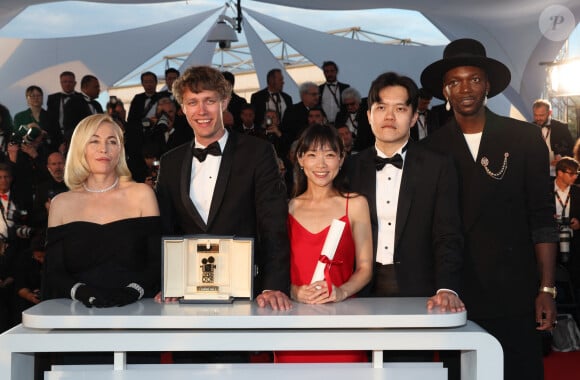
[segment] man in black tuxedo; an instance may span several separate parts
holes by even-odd
[[[282,121],[286,110],[292,106],[293,102],[292,97],[283,91],[284,79],[281,69],[272,69],[267,74],[267,87],[257,92],[252,94],[250,102],[254,108],[255,112],[255,121],[257,125],[262,125],[265,113],[268,110],[275,110],[278,114],[278,119]]]
[[[349,84],[343,83],[337,80],[338,71],[339,71],[337,64],[333,61],[326,61],[322,63],[322,68],[326,81],[325,83],[319,86],[320,99],[319,104],[325,112],[330,123],[334,123],[337,114],[342,108],[342,92],[349,87]]]
[[[538,99],[532,104],[533,116],[533,122],[541,128],[543,138],[549,150],[550,158],[550,175],[555,178],[555,166],[559,159],[564,156],[573,156],[573,148],[575,144],[567,125],[559,121],[552,118],[552,111],[551,104],[548,100],[542,99]]]
[[[100,86],[99,81],[94,75],[85,75],[81,80],[81,93],[73,95],[64,106],[64,117],[63,121],[64,125],[64,136],[65,140],[69,140],[77,124],[83,119],[88,116],[99,113],[103,113],[103,109],[99,102],[96,100],[100,92]]]
[[[443,58],[424,69],[421,75],[421,84],[439,99],[445,99],[454,113],[455,118],[425,140],[428,147],[452,155],[459,174],[459,196],[465,240],[462,296],[468,311],[468,318],[476,322],[499,340],[504,351],[504,379],[543,379],[541,336],[536,330],[550,330],[556,321],[554,271],[558,236],[554,216],[555,212],[553,196],[550,191],[548,152],[537,127],[521,121],[497,115],[485,107],[488,98],[499,94],[509,85],[511,78],[510,70],[502,63],[486,56],[485,48],[480,42],[472,39],[461,39],[452,42],[444,49]]]
[[[376,141],[375,145],[352,157],[347,166],[347,171],[353,191],[363,194],[368,200],[370,208],[375,260],[375,271],[370,291],[372,296],[431,296],[427,306],[440,305],[453,311],[463,311],[463,304],[456,293],[460,290],[460,274],[462,259],[462,239],[457,198],[457,182],[456,173],[450,158],[432,151],[409,139],[409,132],[417,118],[417,87],[411,79],[391,72],[382,74],[373,81],[369,94],[370,109],[367,113]]]
[[[76,83],[75,74],[70,71],[65,71],[61,73],[59,78],[62,91],[48,95],[47,102],[47,110],[49,117],[48,132],[51,142],[51,147],[55,149],[62,143],[64,134],[64,114],[65,106],[73,95],[78,94],[75,90]]]
[[[380,75],[372,82],[368,100],[369,108],[367,116],[376,139],[376,144],[351,157],[346,166],[352,189],[366,197],[370,208],[375,266],[373,279],[363,294],[378,297],[429,297],[426,307],[430,309],[436,306],[455,312],[465,311],[465,307],[458,295],[460,291],[463,240],[462,236],[457,198],[457,179],[453,164],[449,157],[432,151],[410,139],[410,130],[417,118],[417,86],[411,79],[391,72]],[[385,361],[431,361],[434,354],[427,352],[395,352],[386,352]],[[450,369],[450,378],[458,378],[459,369],[457,364]],[[446,367],[453,366],[448,354],[441,352]]]
[[[157,87],[158,81],[157,76],[152,72],[148,71],[141,74],[141,84],[144,90],[144,92],[135,95],[131,102],[127,119],[127,124],[129,128],[139,131],[154,127],[154,121],[151,120],[155,115],[157,103],[159,96],[157,92]]]
[[[258,267],[258,278],[254,288],[259,291],[256,300],[260,307],[270,306],[274,309],[287,310],[292,306],[287,295],[290,287],[289,270],[289,245],[286,224],[287,214],[286,189],[279,175],[273,147],[267,141],[225,130],[221,116],[227,107],[232,87],[216,69],[200,66],[187,69],[174,85],[175,95],[195,135],[194,141],[178,147],[162,156],[161,160],[157,187],[158,197],[164,234],[206,234],[254,238],[255,244],[254,262]]]

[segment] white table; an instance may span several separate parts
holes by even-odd
[[[34,352],[112,352],[115,358],[110,377],[94,377],[98,378],[124,379],[145,378],[133,375],[139,368],[126,365],[126,353],[134,351],[251,351],[316,350],[369,350],[373,352],[373,363],[325,365],[321,367],[325,372],[335,367],[341,375],[355,371],[361,376],[370,371],[374,379],[387,378],[388,368],[383,368],[382,350],[461,350],[462,379],[497,380],[503,377],[503,355],[498,341],[474,323],[466,320],[466,313],[449,313],[438,310],[426,311],[426,298],[362,298],[349,300],[338,304],[314,305],[295,304],[291,311],[276,311],[258,308],[255,303],[240,301],[229,304],[202,305],[158,304],[148,299],[124,307],[104,309],[88,308],[78,302],[64,299],[46,301],[23,312],[23,323],[0,336],[0,379],[32,380]],[[257,365],[197,366],[201,373],[215,373],[220,378],[242,378],[256,376],[256,371],[267,377],[282,379],[287,375],[298,376],[305,367],[312,374],[312,366],[255,364]],[[168,380],[170,364],[153,367],[149,374],[167,373],[162,378]],[[179,374],[185,367],[175,367],[174,379],[180,379]]]

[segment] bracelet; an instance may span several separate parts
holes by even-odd
[[[72,300],[77,300],[75,296],[76,296],[76,292],[79,287],[87,285],[84,283],[79,283],[81,282],[77,283],[72,287],[70,291],[70,295]]]
[[[127,287],[131,288],[135,290],[139,293],[139,295],[138,299],[141,299],[144,295],[144,290],[139,284],[135,283],[131,283],[126,286]]]

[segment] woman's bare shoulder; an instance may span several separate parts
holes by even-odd
[[[49,208],[49,227],[56,226],[62,224],[64,220],[68,220],[70,215],[80,209],[80,205],[81,193],[78,191],[67,191],[69,192],[64,192],[57,195],[51,200]]]
[[[133,182],[127,182],[124,186],[129,198],[137,204],[141,210],[142,216],[155,216],[159,215],[159,213],[156,196],[154,190],[148,185],[143,183]]]

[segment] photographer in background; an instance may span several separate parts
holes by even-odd
[[[46,133],[36,126],[31,126],[21,125],[16,131],[12,133],[7,149],[9,162],[12,166],[13,184],[13,189],[19,196],[20,206],[24,209],[28,210],[32,209],[33,197],[35,193],[38,183],[47,178],[48,174],[45,169],[47,159],[50,149],[45,142]]]
[[[179,116],[174,102],[168,97],[163,97],[158,100],[155,116],[151,117],[151,127],[143,129],[145,144],[152,143],[158,146],[160,155],[178,146],[191,141],[193,138],[193,131],[188,127],[184,116]]]
[[[577,262],[580,258],[576,257],[580,251],[580,219],[580,188],[574,184],[578,176],[578,172],[580,165],[576,160],[570,157],[562,157],[556,165],[556,177],[554,183],[554,194],[556,210],[555,217],[558,223],[560,238],[558,261],[559,262],[568,266],[572,261]]]
[[[124,107],[124,103],[119,99],[115,96],[110,96],[109,101],[106,106],[107,113],[124,131],[126,128],[126,111]]]
[[[28,245],[28,239],[31,235],[32,229],[25,224],[27,215],[27,210],[21,209],[18,202],[18,193],[12,190],[12,174],[10,165],[4,163],[0,163],[0,272],[0,331],[4,331],[15,324],[14,264],[19,252]]]
[[[30,225],[41,230],[47,228],[48,214],[51,200],[57,195],[68,190],[68,188],[64,182],[64,169],[65,159],[61,152],[53,152],[48,156],[46,168],[50,175],[50,177],[39,183],[37,189],[34,200],[30,221]]]

